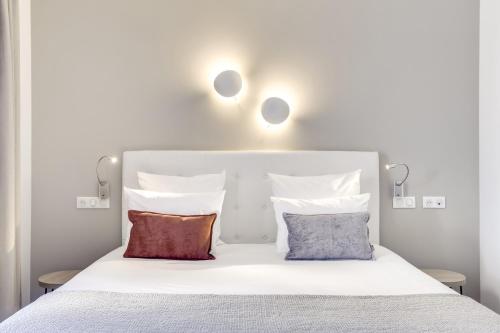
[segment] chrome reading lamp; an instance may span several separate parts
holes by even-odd
[[[394,181],[393,193],[393,197],[405,197],[405,193],[404,184],[409,176],[410,170],[407,164],[403,163],[395,163],[391,164],[387,164],[386,166],[387,171],[388,170],[401,166],[406,168],[406,174],[402,180],[400,181]]]
[[[101,178],[99,174],[99,167],[102,161],[107,160],[109,160],[112,164],[116,164],[119,160],[115,157],[112,157],[105,155],[99,158],[97,162],[96,169],[96,174],[98,182],[98,195],[100,200],[104,200],[109,198],[110,191],[109,187],[109,183]]]

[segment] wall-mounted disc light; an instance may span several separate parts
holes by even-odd
[[[224,97],[234,97],[241,91],[242,87],[242,79],[239,73],[233,70],[226,70],[217,75],[215,79],[213,84],[215,89],[218,94]]]
[[[264,120],[270,124],[276,125],[284,122],[288,117],[290,112],[290,108],[287,102],[280,98],[276,97],[270,97],[263,102],[261,109],[261,113]]]

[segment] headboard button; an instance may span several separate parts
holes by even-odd
[[[264,204],[260,207],[264,210],[266,210],[268,208],[267,204]]]
[[[233,238],[236,240],[238,240],[240,238],[239,234],[234,234]]]
[[[263,240],[267,240],[270,238],[266,235],[263,235],[262,238]]]
[[[238,206],[237,204],[233,206],[234,211],[235,210],[239,210],[239,204]]]
[[[235,179],[239,179],[240,177],[239,173],[235,173],[234,176]]]

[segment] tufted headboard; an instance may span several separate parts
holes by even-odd
[[[123,186],[138,188],[137,171],[153,173],[186,176],[207,173],[216,173],[226,170],[226,194],[221,218],[222,224],[222,240],[228,243],[267,243],[275,240],[276,230],[273,208],[269,198],[271,194],[271,185],[267,175],[268,172],[281,174],[301,176],[349,172],[358,169],[362,169],[361,182],[361,193],[371,193],[369,212],[371,216],[369,224],[371,243],[379,244],[379,161],[377,152],[319,151],[129,151],[123,153]],[[126,240],[128,219],[124,201],[122,207],[122,240]]]

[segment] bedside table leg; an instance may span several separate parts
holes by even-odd
[[[47,290],[48,292],[47,288],[45,288],[44,293],[47,294]]]
[[[458,287],[460,288],[460,294],[463,295],[463,287],[462,286]]]

